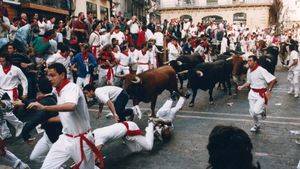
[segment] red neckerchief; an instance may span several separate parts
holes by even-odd
[[[252,68],[250,68],[250,72],[252,72],[256,70],[259,66],[260,65],[256,64],[257,65]]]
[[[45,37],[42,39],[46,42],[49,42],[50,38],[51,37]]]
[[[93,32],[99,37],[101,35],[96,31]]]
[[[88,58],[88,52],[84,52],[83,54],[82,52],[82,56],[84,60],[87,60]]]
[[[144,56],[147,52],[146,50],[145,53],[142,49],[142,53]]]
[[[128,51],[124,51],[123,54],[127,56],[129,56]]]
[[[60,92],[70,81],[66,78],[59,84],[60,85],[56,87],[56,91],[59,96],[60,94]]]
[[[3,66],[3,71],[6,75],[11,69],[11,65],[7,66]]]

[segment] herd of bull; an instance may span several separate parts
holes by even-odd
[[[162,93],[165,90],[171,91],[176,91],[180,93],[178,87],[177,78],[180,82],[180,89],[183,89],[183,84],[184,80],[188,80],[187,87],[189,91],[185,94],[190,96],[190,91],[192,91],[192,99],[188,105],[193,108],[198,89],[209,91],[209,101],[211,105],[213,102],[213,90],[217,84],[218,84],[224,87],[224,91],[228,91],[228,94],[231,95],[231,85],[232,81],[237,90],[237,85],[242,83],[246,76],[247,70],[247,62],[239,52],[231,51],[218,55],[214,62],[204,62],[204,59],[198,55],[183,55],[172,61],[166,62],[164,66],[144,72],[140,74],[116,75],[123,80],[123,87],[130,96],[133,101],[133,104],[136,105],[140,102],[151,103],[152,116],[153,115],[158,95]],[[274,74],[278,59],[279,49],[274,46],[270,46],[265,49],[264,54],[259,57],[259,65],[263,67],[271,73]]]

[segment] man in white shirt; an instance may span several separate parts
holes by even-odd
[[[110,39],[112,44],[112,40],[114,37],[117,41],[118,39],[119,44],[122,44],[125,39],[125,37],[124,33],[120,31],[120,27],[118,26],[117,25],[111,34]]]
[[[260,124],[258,118],[259,115],[261,115],[263,119],[266,118],[266,114],[265,105],[267,105],[268,101],[269,100],[271,96],[271,92],[276,82],[276,77],[271,74],[265,69],[258,65],[258,60],[257,56],[253,55],[252,55],[248,57],[248,62],[249,68],[247,74],[247,82],[241,86],[238,86],[238,90],[242,90],[243,88],[250,87],[251,89],[248,96],[249,104],[250,108],[249,110],[250,114],[253,118],[254,122],[254,126],[250,129],[251,132],[255,132],[259,130],[260,128]]]
[[[145,136],[143,136],[143,132],[140,129],[135,122],[129,121],[123,121],[125,122],[116,123],[112,125],[100,128],[97,129],[93,131],[93,133],[95,137],[95,144],[100,151],[107,142],[116,140],[120,138],[124,138],[125,143],[131,151],[132,152],[136,152],[143,151],[141,150],[151,151],[153,147],[154,137],[154,126],[153,122],[149,122],[149,123],[145,130],[146,132]]]
[[[137,40],[138,36],[138,33],[140,29],[139,30],[139,26],[138,21],[136,16],[132,16],[132,19],[127,22],[127,26],[128,25],[130,30],[130,34],[132,35],[133,44],[136,45]]]
[[[115,74],[119,75],[120,74],[126,75],[130,73],[129,68],[129,64],[131,64],[131,62],[132,62],[128,52],[129,50],[127,46],[122,46],[121,48],[121,52],[118,53],[116,57],[118,63]]]
[[[176,60],[179,56],[182,50],[175,37],[174,36],[172,40],[168,45],[168,57],[169,61]]]
[[[99,113],[101,113],[103,108],[104,104],[106,104],[113,115],[114,119],[116,123],[119,122],[126,121],[126,116],[130,116],[132,120],[133,113],[130,111],[125,111],[125,107],[127,104],[129,99],[129,95],[126,92],[126,91],[119,87],[115,86],[107,86],[96,88],[93,85],[89,84],[83,88],[84,95],[88,98],[96,98],[99,102]]]
[[[153,63],[152,60],[153,62],[152,56],[153,58],[153,53],[150,51],[148,51],[152,49],[152,46],[149,46],[145,44],[143,44],[142,47],[141,51],[138,51],[137,54],[137,69],[136,74],[139,74],[144,72],[147,71],[153,67]]]
[[[70,51],[69,47],[65,45],[61,45],[60,48],[60,49],[56,54],[50,55],[46,61],[46,63],[48,66],[54,63],[60,63],[64,65],[67,71],[67,78],[71,81],[73,81],[73,76],[71,71],[70,70],[71,62]]]
[[[46,169],[60,168],[69,158],[72,158],[76,164],[76,168],[85,169],[89,169],[94,168],[95,164],[94,157],[94,153],[96,156],[96,158],[103,159],[102,156],[94,144],[94,140],[93,136],[91,132],[90,119],[88,109],[84,95],[79,86],[74,83],[70,82],[67,78],[67,72],[63,64],[58,63],[54,63],[48,67],[48,77],[51,82],[52,86],[56,88],[56,92],[58,101],[57,105],[47,106],[42,105],[38,102],[30,103],[27,108],[32,108],[40,110],[44,110],[46,112],[59,112],[59,117],[63,127],[62,134],[59,138],[52,146],[41,168]]]
[[[12,101],[18,100],[19,98],[18,89],[18,85],[21,84],[23,89],[23,94],[22,98],[24,99],[27,97],[28,89],[28,82],[26,77],[22,71],[21,70],[21,69],[11,64],[6,54],[2,54],[0,57],[0,87],[3,90],[7,93]],[[16,133],[15,136],[18,137],[21,133],[22,129],[24,125],[14,114],[13,111],[9,111],[11,112],[5,112],[4,116],[3,114],[5,120],[9,122],[16,129]],[[0,134],[4,137],[7,137],[4,135],[9,135],[9,133],[7,129],[6,123],[3,123],[2,127],[7,130],[5,132],[0,130]]]
[[[291,41],[291,45],[289,45],[289,49],[290,51],[288,68],[289,70],[288,76],[288,80],[290,83],[290,91],[289,89],[288,93],[291,94],[294,92],[294,97],[297,98],[299,97],[299,85],[300,67],[300,61],[298,49],[298,43],[295,41]]]

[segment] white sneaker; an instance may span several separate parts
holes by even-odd
[[[299,97],[299,94],[295,94],[294,97],[297,98]]]
[[[249,130],[252,132],[257,132],[260,128],[260,126],[259,125],[255,125]]]
[[[19,125],[16,129],[15,133],[15,137],[19,137],[22,132],[24,125],[23,123]]]
[[[30,167],[28,166],[29,165],[21,161],[17,167],[15,168],[22,169],[30,169]]]
[[[138,117],[138,119],[141,119],[142,117],[142,113],[138,105],[137,105],[135,106],[134,107],[134,111]]]
[[[105,117],[108,118],[112,117],[113,115],[112,111],[111,113],[110,111],[108,114],[107,113]]]
[[[288,92],[288,94],[293,94],[293,88],[291,88]]]

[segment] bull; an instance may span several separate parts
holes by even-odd
[[[115,75],[117,76],[122,79],[123,79],[123,87],[129,95],[132,100],[134,105],[138,105],[141,101],[147,103],[151,102],[151,109],[152,113],[151,116],[154,117],[155,115],[155,111],[154,113],[157,97],[160,94],[165,90],[167,90],[170,92],[174,91],[178,92],[178,88],[177,84],[176,73],[174,69],[170,66],[163,66],[161,67],[156,69],[152,69],[137,75],[133,74],[121,75]]]
[[[227,88],[225,84],[226,82],[229,89],[229,95],[231,95],[230,71],[228,68],[226,61],[222,60],[220,60],[210,63],[203,63],[199,64],[194,68],[184,72],[179,72],[182,73],[188,73],[188,85],[190,89],[191,89],[193,94],[192,99],[189,105],[191,107],[195,106],[194,105],[195,98],[197,94],[197,90],[200,89],[205,91],[209,90],[209,100],[210,104],[213,104],[213,97],[212,97],[214,86],[215,88],[216,83],[220,83],[224,84],[225,90]]]
[[[183,70],[188,70],[195,67],[197,64],[202,63],[204,62],[204,58],[202,57],[198,54],[195,54],[191,55],[183,55],[179,57],[175,60],[173,60],[165,63],[168,63],[174,69],[178,75],[178,77],[180,84],[180,89],[183,89],[183,81],[186,80],[187,80],[187,76],[184,74],[178,74],[180,72],[185,71]]]

